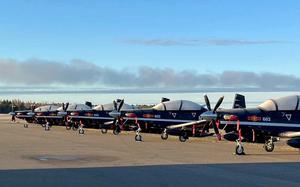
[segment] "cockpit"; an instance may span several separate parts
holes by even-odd
[[[279,111],[277,110],[284,111],[289,111],[300,110],[299,99],[300,96],[294,95],[290,96],[282,97],[281,98],[275,99],[271,99],[266,101],[258,106],[259,109],[266,111]]]
[[[114,106],[113,103],[108,103],[110,104],[98,105],[97,106],[93,108],[93,110],[102,111],[110,111],[114,110]],[[134,107],[135,106],[131,105],[124,103],[121,109],[121,111],[123,110],[127,110],[134,109]]]
[[[45,105],[47,106],[42,106],[35,109],[34,112],[41,112],[56,111],[59,107],[60,106],[52,105]]]
[[[182,111],[186,111],[201,110],[205,108],[203,106],[191,101],[185,100],[176,100],[172,101],[162,102],[153,107],[154,110],[163,111],[173,111],[177,110]]]
[[[84,104],[72,104],[68,106],[67,111],[80,111],[82,110],[86,111],[91,110],[91,107],[88,106]]]

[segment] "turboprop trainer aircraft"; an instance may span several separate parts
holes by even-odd
[[[121,131],[121,118],[117,117],[111,117],[110,112],[114,111],[114,110],[118,112],[126,110],[134,109],[135,108],[131,105],[124,103],[124,100],[118,99],[112,103],[102,105],[98,105],[88,110],[75,111],[70,113],[69,118],[73,121],[81,121],[86,125],[91,127],[92,126],[96,126],[100,128],[102,133],[106,133],[108,129],[112,128],[113,130],[113,134],[118,135]]]
[[[135,121],[138,127],[137,133],[135,137],[136,141],[140,141],[142,136],[138,133],[142,130],[145,131],[154,130],[162,132],[161,137],[164,140],[168,138],[169,133],[179,134],[179,140],[183,142],[187,140],[190,135],[196,136],[207,135],[205,131],[208,131],[209,125],[208,123],[202,123],[207,121],[204,121],[199,118],[202,113],[208,111],[205,107],[194,102],[185,100],[177,100],[171,101],[164,97],[160,103],[151,108],[117,112],[113,111],[109,114],[115,118],[121,118],[127,121]],[[216,104],[216,108],[218,108],[220,104]],[[175,125],[179,123],[179,126]]]
[[[33,105],[31,106],[31,110],[24,110],[14,111],[15,108],[12,104],[12,111],[8,114],[11,115],[14,119],[15,117],[19,119],[24,120],[28,123],[34,123],[35,121],[35,119],[33,115],[31,114],[33,113],[35,109],[35,105]],[[24,127],[27,127],[27,124],[24,124]]]
[[[265,142],[264,147],[267,152],[272,152],[274,149],[274,142],[278,140],[281,137],[295,138],[300,137],[300,96],[295,95],[283,97],[281,98],[268,100],[254,108],[246,108],[244,96],[240,95],[237,95],[238,103],[240,103],[240,107],[232,109],[221,109],[214,111],[209,111],[202,114],[201,118],[206,121],[219,121],[220,125],[219,128],[224,128],[226,132],[234,131],[238,134],[238,138],[236,146],[236,154],[240,155],[244,154],[244,149],[242,144],[242,140],[257,142]],[[207,101],[209,105],[208,98]]]

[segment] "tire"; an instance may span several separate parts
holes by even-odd
[[[24,128],[28,128],[28,124],[24,124]]]
[[[84,134],[85,133],[84,129],[79,129],[79,134]]]
[[[66,130],[70,130],[71,128],[71,126],[66,126]]]
[[[187,132],[183,131],[183,133],[182,131],[179,137],[180,142],[186,142],[188,138],[188,136]]]
[[[167,140],[168,138],[168,134],[164,132],[161,134],[161,139],[163,140]]]
[[[50,126],[45,126],[45,131],[49,131],[50,130]]]
[[[140,135],[136,135],[135,137],[135,141],[140,142],[142,141],[142,136]]]
[[[115,135],[119,135],[121,131],[121,130],[119,126],[115,126],[117,127],[113,130],[113,134]]]
[[[102,128],[101,131],[102,134],[105,134],[109,131],[106,129]]]
[[[179,141],[182,142],[186,142],[187,139],[186,136],[182,135],[179,136]]]
[[[264,149],[268,152],[273,152],[274,148],[275,147],[273,142],[271,141],[267,141],[264,146]]]
[[[44,124],[42,124],[42,126],[44,129],[46,125]]]
[[[235,151],[236,155],[244,155],[245,153],[244,154],[244,149],[242,145],[237,145]]]

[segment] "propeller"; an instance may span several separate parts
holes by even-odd
[[[35,103],[34,105],[33,103],[31,106],[31,112],[35,112],[34,111],[36,107]]]
[[[210,121],[210,126],[211,124],[219,140],[221,139],[221,137],[219,131],[219,130],[216,124],[217,118],[218,117],[216,113],[217,109],[219,108],[222,103],[224,99],[224,96],[220,97],[213,110],[211,108],[210,102],[208,96],[206,95],[204,95],[205,102],[207,107],[208,111],[201,114],[201,118],[205,120]]]
[[[124,104],[124,99],[120,100],[122,99],[116,99],[118,100],[114,100],[113,103],[114,110],[109,113],[110,116],[114,118],[113,123],[114,124],[116,125],[117,121],[120,126],[121,122],[121,113],[120,111]]]
[[[35,112],[34,111],[36,107],[35,103],[34,105],[33,103],[31,106],[31,111],[26,114],[30,117],[35,117]]]
[[[69,105],[68,101],[67,103],[62,103],[62,111],[59,111],[57,114],[57,115],[62,116],[66,116],[67,114],[67,110],[69,106]]]

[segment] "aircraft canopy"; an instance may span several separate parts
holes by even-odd
[[[282,97],[277,99],[271,99],[266,101],[257,107],[265,111],[273,111],[284,110],[288,111],[295,110],[300,110],[299,100],[299,96],[295,95],[291,95],[291,96]]]
[[[114,106],[113,103],[108,103],[110,104],[98,105],[92,109],[99,111],[110,111],[114,110]],[[121,111],[124,110],[134,109],[135,108],[131,105],[124,103],[121,109]],[[118,105],[119,107],[119,104]]]
[[[52,105],[44,105],[46,106],[42,106],[35,109],[34,112],[41,112],[56,111],[59,107],[60,106]]]
[[[68,106],[67,111],[77,111],[86,110],[90,110],[92,109],[88,106],[84,104],[72,104]]]
[[[194,102],[186,100],[175,100],[173,101],[169,101],[160,103],[153,107],[153,109],[161,111],[176,110],[184,111],[191,110],[200,110],[204,107]]]

